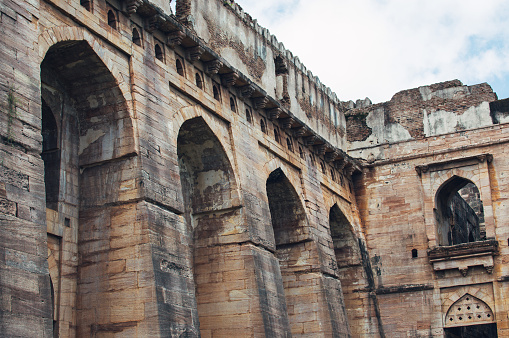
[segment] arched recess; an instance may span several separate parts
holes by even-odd
[[[318,308],[325,305],[322,301],[321,277],[316,272],[319,267],[318,253],[315,242],[311,240],[309,225],[305,210],[299,196],[282,169],[278,168],[271,172],[266,182],[266,188],[271,219],[274,235],[276,250],[275,254],[279,261],[286,301],[288,317],[293,333],[301,333],[305,322],[317,320],[320,316]]]
[[[455,175],[443,183],[437,191],[435,198],[435,213],[437,237],[439,245],[454,245],[464,243],[473,242],[486,239],[486,232],[484,222],[484,218],[483,207],[478,188],[473,182],[462,177]]]
[[[106,266],[111,263],[109,255],[111,230],[116,227],[108,216],[114,203],[118,202],[120,193],[120,175],[110,176],[111,172],[120,173],[135,151],[134,128],[127,102],[116,79],[102,60],[86,40],[66,40],[55,44],[48,48],[41,63],[41,77],[43,154],[47,200],[48,245],[50,256],[61,257],[57,279],[52,274],[56,301],[57,326],[59,336],[89,336],[99,322],[115,323],[122,320],[104,316],[112,309],[111,301],[115,296],[108,285]]]
[[[445,317],[445,337],[476,337],[493,338],[497,337],[497,329],[493,312],[491,308],[484,302],[482,300],[467,293],[453,304],[450,307]]]
[[[351,325],[357,322],[363,311],[362,307],[359,307],[359,296],[354,290],[365,284],[364,271],[362,263],[362,257],[358,239],[355,235],[353,228],[350,222],[336,203],[331,208],[329,214],[329,226],[334,248],[334,252],[338,268],[338,273],[341,283],[346,311],[348,316],[348,321]]]
[[[109,71],[117,83],[118,88],[122,93],[122,95],[128,103],[132,100],[131,90],[129,82],[124,80],[128,74],[124,74],[120,72],[118,65],[119,57],[112,57],[109,51],[102,47],[102,46],[95,37],[84,28],[65,26],[50,27],[40,35],[38,41],[40,61],[42,62],[50,48],[52,49],[55,45],[65,42],[86,42]],[[123,51],[127,53],[128,49]]]
[[[193,270],[195,285],[195,292],[201,335],[206,336],[222,335],[240,330],[246,330],[251,315],[245,307],[248,301],[244,298],[234,296],[246,293],[246,270],[239,250],[242,236],[246,233],[242,208],[239,203],[238,190],[233,169],[226,153],[219,140],[202,117],[195,117],[184,122],[180,128],[177,140],[178,163],[185,210],[184,214],[187,230],[193,234]]]

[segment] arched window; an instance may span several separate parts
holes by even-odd
[[[195,76],[196,86],[201,89],[203,89],[203,83],[201,75],[198,73],[196,73]]]
[[[246,118],[249,123],[252,123],[252,115],[250,109],[246,108]]]
[[[305,156],[303,151],[302,147],[299,146],[299,154],[302,159],[304,159]]]
[[[91,11],[92,3],[92,1],[90,0],[80,0],[81,7],[82,5],[86,10]]]
[[[220,92],[217,85],[213,85],[213,93],[214,99],[217,99],[215,100],[220,101]]]
[[[235,99],[232,97],[230,97],[230,107],[233,112],[236,112],[236,106]]]
[[[117,19],[115,14],[113,10],[110,9],[108,12],[108,25],[114,29],[117,29]]]
[[[164,54],[163,50],[159,44],[157,42],[155,45],[155,55],[157,59],[163,62],[164,62]]]
[[[178,74],[182,76],[184,76],[184,70],[182,62],[178,59],[176,61],[176,69]]]
[[[483,206],[479,191],[475,184],[464,178],[457,176],[453,176],[438,189],[435,201],[435,209],[437,224],[437,232],[439,245],[453,245],[484,240],[486,235],[485,230]]]
[[[336,181],[336,177],[335,174],[334,169],[331,168],[330,171],[331,177],[333,181]]]
[[[274,128],[274,137],[276,141],[276,142],[280,143],[280,137],[279,130],[276,128]]]
[[[261,130],[263,133],[267,133],[266,124],[263,118],[260,121]]]
[[[287,147],[289,151],[293,152],[293,147],[292,140],[289,138],[286,139],[287,145]]]
[[[132,33],[132,42],[139,46],[141,46],[142,45],[142,41],[141,36],[137,28],[133,28]]]

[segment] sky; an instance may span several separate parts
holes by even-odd
[[[235,0],[241,7],[274,35],[323,83],[332,89],[342,101],[370,98],[373,103],[388,101],[396,93],[402,90],[457,79],[468,85],[486,82],[490,84],[500,99],[509,98],[509,0],[281,0]]]

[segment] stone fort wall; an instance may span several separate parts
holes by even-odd
[[[398,93],[388,104],[342,102],[271,35],[231,1],[177,1],[174,14],[169,2],[133,0],[117,1],[88,0],[4,1],[0,7],[2,32],[0,162],[1,331],[7,336],[243,336],[439,336],[462,324],[451,306],[466,301],[467,293],[483,306],[482,319],[469,324],[496,324],[501,335],[506,327],[504,254],[506,248],[504,180],[505,106],[486,84],[467,87],[456,81]],[[442,225],[434,213],[435,197],[465,184],[467,180],[477,186],[483,205],[487,240],[451,246],[441,245]],[[479,118],[480,125],[460,117],[465,114]]]

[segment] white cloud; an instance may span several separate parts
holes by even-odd
[[[425,1],[403,0],[282,0],[278,1],[260,0],[256,1],[236,0],[243,8],[267,28],[322,81],[338,94],[339,99],[345,100],[369,97],[375,102],[386,101],[399,90],[458,78],[466,84],[473,84],[498,79],[497,83],[507,83],[506,87],[495,88],[500,97],[509,97],[509,30],[505,19],[509,16],[509,2],[505,0],[491,0],[482,2],[471,0],[429,0]]]

